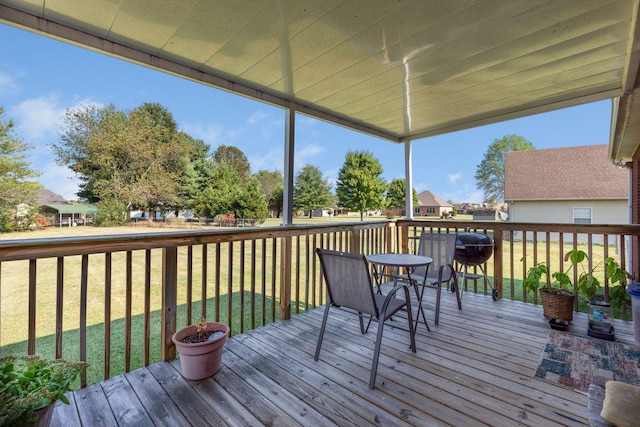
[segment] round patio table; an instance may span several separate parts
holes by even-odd
[[[424,312],[416,278],[411,278],[411,274],[419,267],[425,267],[424,279],[426,279],[428,268],[433,260],[429,257],[411,254],[387,253],[380,253],[366,256],[367,261],[373,265],[374,275],[379,292],[381,292],[380,287],[384,277],[388,277],[393,278],[395,283],[399,277],[398,272],[398,268],[405,268],[407,272],[406,278],[402,276],[402,279],[406,279],[414,288],[418,302],[418,309],[414,325],[414,333],[415,335],[421,312],[426,329],[430,331]],[[393,272],[388,272],[389,267],[393,269]]]

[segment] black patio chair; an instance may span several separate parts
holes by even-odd
[[[441,294],[441,287],[446,284],[448,288],[455,292],[459,309],[461,309],[461,299],[456,277],[456,273],[453,267],[454,256],[456,247],[457,234],[453,234],[422,232],[419,238],[417,255],[429,257],[433,260],[428,269],[421,267],[416,268],[411,274],[411,278],[417,282],[422,287],[419,298],[422,300],[423,294],[426,287],[434,288],[436,292],[435,317],[434,323],[438,325],[439,321]],[[400,277],[406,278],[406,274]]]
[[[368,264],[364,255],[322,249],[318,248],[316,252],[319,257],[327,288],[327,301],[317,344],[314,360],[318,361],[330,307],[339,307],[348,309],[358,315],[362,334],[366,334],[372,320],[377,320],[378,326],[369,384],[370,389],[374,388],[383,331],[385,322],[399,310],[406,307],[412,353],[416,351],[408,284],[402,282],[396,286],[385,296],[374,292]],[[396,298],[396,294],[400,289],[404,290],[404,299]],[[366,327],[364,323],[366,316],[368,320]]]

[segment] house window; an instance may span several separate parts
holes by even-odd
[[[436,213],[435,212],[435,208],[433,207],[428,207],[427,209],[427,213],[430,214]]]
[[[573,208],[573,224],[591,224],[592,222],[591,212],[592,208]]]
[[[421,208],[419,207],[414,207],[414,214],[420,215],[421,213]]]

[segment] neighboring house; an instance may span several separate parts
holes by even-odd
[[[473,210],[473,205],[469,203],[465,202],[464,203],[460,203],[455,205],[455,206],[457,213],[462,214],[466,214],[470,211]]]
[[[67,201],[62,197],[49,190],[38,190],[38,198],[39,212],[50,221],[52,225],[66,225],[71,226],[80,224],[85,225],[92,222],[92,218],[98,211],[95,205],[78,203],[71,203]]]
[[[414,207],[413,217],[421,216],[440,217],[453,211],[454,206],[429,191],[424,191],[418,194],[418,199],[419,201]],[[384,215],[402,216],[405,215],[405,209],[403,206],[402,208],[386,209],[381,213]]]
[[[68,204],[68,202],[61,196],[49,190],[45,189],[40,189],[42,190],[37,190],[37,199],[39,205],[52,204]]]
[[[512,152],[505,153],[505,200],[509,206],[509,222],[595,224],[629,224],[628,193],[629,170],[612,165],[608,157],[608,144]]]

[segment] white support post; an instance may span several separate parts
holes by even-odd
[[[412,198],[413,194],[412,175],[412,149],[410,140],[404,140],[405,154],[405,177],[406,185],[405,194],[406,200],[405,215],[406,219],[413,219],[413,202]]]
[[[284,157],[284,172],[283,201],[283,226],[288,226],[293,224],[293,205],[294,157],[295,135],[295,107],[293,102],[286,111],[285,124]]]

